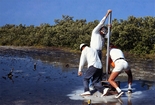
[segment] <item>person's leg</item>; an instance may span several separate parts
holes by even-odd
[[[97,50],[98,55],[101,61],[102,61],[102,51],[101,50]]]
[[[109,88],[104,88],[104,87],[101,82],[102,80],[102,69],[96,69],[96,71],[93,76],[93,80],[94,88],[99,91],[102,95],[101,96],[102,98],[105,94],[106,96],[107,91],[108,93]]]
[[[117,91],[119,93],[121,90],[118,86],[116,82],[115,83],[116,76],[117,78],[120,73],[124,68],[124,63],[123,65],[124,61],[125,60],[118,60],[115,62],[115,66],[113,70],[112,69],[112,73],[111,73],[109,78],[108,81]]]
[[[115,97],[115,98],[119,98],[124,92],[122,92],[122,91],[118,86],[114,80],[115,80],[115,79],[119,74],[119,72],[112,72],[108,80],[109,83],[115,88],[118,93]]]
[[[132,93],[132,88],[131,87],[133,79],[132,72],[130,69],[125,71],[128,76],[128,93]]]
[[[119,72],[113,72],[109,75],[111,76],[109,77],[108,81],[115,89],[119,87],[118,86],[115,81],[116,78],[119,74]]]
[[[87,91],[89,91],[89,81],[92,76],[93,78],[93,75],[95,71],[94,72],[94,67],[92,66],[90,67],[89,67],[85,74],[83,79],[84,89],[85,93]]]
[[[132,93],[132,88],[131,87],[133,79],[131,68],[129,66],[127,61],[124,61],[123,63],[125,72],[128,76],[128,93]]]
[[[102,70],[100,69],[95,69],[95,73],[94,73],[92,82],[94,85],[95,90],[96,89],[101,93],[103,93],[103,90],[104,88],[101,83],[102,77]]]
[[[119,75],[122,70],[127,68],[128,66],[128,64],[125,60],[121,59],[123,60],[119,60],[115,62],[115,67],[112,72],[108,80],[111,85],[116,89],[118,93],[115,97],[115,98],[119,98],[124,92],[119,88],[115,81],[116,77]]]
[[[97,50],[98,55],[101,61],[102,61],[102,51],[101,50]],[[93,82],[92,84],[93,78],[93,76],[90,80],[90,88],[93,88],[94,90]]]
[[[125,71],[128,76],[128,84],[132,84],[133,78],[131,70],[127,70]]]
[[[102,50],[97,50],[98,55],[102,63]],[[102,67],[102,81],[103,79],[104,81],[106,77],[106,73],[103,72],[104,71]]]

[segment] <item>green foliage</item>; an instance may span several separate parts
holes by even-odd
[[[130,51],[131,52],[139,55],[144,54],[149,54],[154,53],[155,49],[154,50],[155,42],[155,17],[150,17],[138,18],[131,16],[127,19],[129,20],[122,20],[118,21],[117,19],[114,19],[112,23],[113,27],[112,28],[112,33],[111,42],[113,42],[122,49],[126,51]]]
[[[34,25],[26,26],[21,24],[17,26],[15,25],[10,24],[6,24],[5,26],[0,27],[0,45],[4,45],[25,46],[47,46],[62,47],[66,47],[74,49],[79,49],[79,45],[82,43],[86,43],[89,44],[90,42],[91,34],[93,29],[99,22],[100,21],[96,20],[92,22],[87,22],[86,19],[77,20],[73,20],[73,17],[63,15],[61,19],[55,19],[55,25],[51,26],[50,24],[45,23],[35,27]],[[138,55],[153,54],[155,53],[155,17],[149,17],[151,16],[137,18],[133,16],[129,16],[127,20],[125,20],[119,19],[121,20],[114,19],[112,22],[112,33],[110,41],[114,43],[114,44],[122,49],[122,50],[133,53]]]

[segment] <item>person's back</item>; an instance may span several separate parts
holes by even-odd
[[[104,39],[100,34],[98,29],[98,34],[97,32],[93,32],[95,31],[93,30],[91,38],[90,47],[96,50],[102,50],[104,42]]]
[[[97,51],[91,48],[86,46],[84,50],[82,51],[80,65],[83,66],[85,61],[86,60],[88,64],[88,67],[92,66],[92,65],[97,68],[102,68],[102,65],[97,53]]]
[[[124,58],[125,59],[123,52],[121,50],[117,48],[113,48],[111,49],[110,50],[110,55],[113,62],[114,62],[119,58]]]
[[[108,88],[103,89],[105,88],[101,85],[102,75],[102,68],[101,70],[102,66],[101,61],[98,56],[97,51],[87,46],[89,45],[86,44],[81,44],[80,46],[80,50],[82,51],[80,59],[78,74],[80,76],[82,76],[83,72],[82,74],[82,69],[86,61],[88,65],[88,69],[85,72],[83,80],[84,88],[84,93],[81,94],[82,96],[87,95],[91,95],[91,92],[89,88],[89,82],[92,77],[93,79],[92,78],[92,83],[94,86],[95,90],[97,90],[104,95],[107,93],[108,89]]]
[[[110,67],[108,71],[108,72],[112,74],[110,74],[108,81],[117,91],[118,93],[119,94],[114,97],[118,98],[124,93],[118,86],[115,81],[115,80],[117,77],[122,71],[123,70],[125,71],[128,76],[128,92],[131,93],[132,91],[131,87],[132,83],[132,73],[127,61],[125,60],[123,52],[111,43],[110,44],[110,59],[112,59],[113,64],[114,62],[114,67],[113,65],[114,69],[113,68],[112,72],[110,71]]]

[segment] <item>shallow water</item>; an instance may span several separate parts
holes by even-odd
[[[131,62],[131,58],[129,61],[131,65],[134,72],[133,93],[131,96],[125,94],[118,100],[113,98],[113,96],[109,96],[101,98],[100,97],[90,97],[83,98],[78,95],[83,92],[82,77],[78,77],[77,74],[79,55],[75,55],[71,53],[62,52],[60,51],[41,52],[33,51],[15,51],[11,49],[7,50],[0,51],[0,105],[87,105],[87,101],[91,99],[91,104],[94,105],[155,105],[155,88],[154,61],[147,60],[142,62],[138,61]],[[125,92],[127,89],[127,82],[126,75],[122,74],[118,79],[121,83],[121,87]],[[8,75],[12,69],[12,75]],[[146,71],[147,66],[150,68]],[[98,94],[99,95],[99,93],[95,93]]]

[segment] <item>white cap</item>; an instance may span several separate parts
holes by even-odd
[[[85,43],[81,43],[83,44],[80,44],[80,49],[82,52],[82,47],[85,46],[89,46]]]

